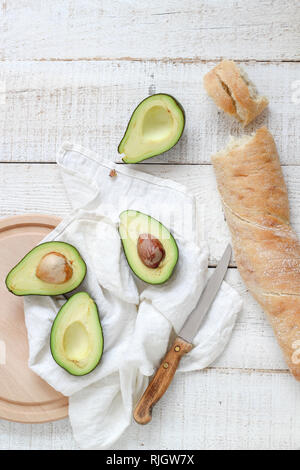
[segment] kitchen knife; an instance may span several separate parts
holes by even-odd
[[[192,342],[219,289],[227,271],[232,251],[229,243],[224,253],[214,272],[207,283],[197,305],[188,317],[174,342],[164,358],[161,364],[138,403],[134,411],[134,418],[137,423],[142,424],[146,424],[151,421],[151,417],[152,408],[164,394],[169,386],[172,380],[181,359],[183,355],[189,352],[193,347]]]

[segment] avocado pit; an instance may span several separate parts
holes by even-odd
[[[36,271],[36,276],[41,280],[48,283],[53,284],[62,284],[70,280],[73,274],[73,270],[70,263],[64,255],[60,253],[56,252],[50,252],[43,256],[38,265]]]
[[[162,244],[159,239],[150,234],[141,234],[138,239],[137,244],[137,249],[139,257],[143,264],[149,268],[153,269],[157,268],[165,256],[165,250]]]

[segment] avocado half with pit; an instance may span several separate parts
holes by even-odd
[[[42,243],[37,246],[28,253],[9,273],[6,278],[6,285],[9,291],[18,296],[33,295],[60,295],[71,291],[79,286],[83,280],[86,274],[86,265],[80,254],[76,248],[68,243],[56,241]]]
[[[123,161],[126,163],[137,163],[144,160],[161,154],[172,148],[179,140],[183,132],[185,124],[185,116],[183,108],[175,98],[167,94],[156,94],[146,98],[137,106],[132,115],[124,135],[119,145],[118,150],[119,154],[124,154]]]
[[[119,231],[125,255],[129,265],[135,275],[145,282],[151,284],[162,284],[170,278],[178,261],[178,248],[175,239],[166,227],[157,220],[150,216],[134,210],[128,210],[120,213],[120,220]]]
[[[103,351],[103,337],[101,324],[97,307],[93,299],[86,292],[80,292],[73,295],[63,306],[59,311],[54,321],[51,332],[50,346],[52,355],[56,363],[72,375],[81,376],[89,373],[96,368],[101,359]]]

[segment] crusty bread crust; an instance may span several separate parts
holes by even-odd
[[[251,121],[259,115],[268,104],[268,99],[263,96],[259,96],[253,86],[247,78],[245,73],[232,61],[227,60],[223,60],[204,76],[204,86],[208,94],[215,102],[217,106],[227,113],[238,119],[244,126],[248,125]]]
[[[225,89],[217,75],[214,68],[204,76],[204,86],[209,96],[214,99],[217,106],[222,109],[227,113],[234,116],[236,115],[236,109],[234,101]]]
[[[289,211],[287,191],[283,177],[276,147],[272,136],[266,128],[261,128],[253,136],[235,143],[212,157],[214,167],[227,221],[231,232],[237,265],[244,282],[265,311],[272,325],[289,367],[296,378],[300,381],[300,362],[294,352],[300,348],[300,244],[289,222]]]

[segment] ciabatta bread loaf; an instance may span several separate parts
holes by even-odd
[[[231,140],[227,148],[213,156],[212,160],[228,224],[231,232],[236,261],[240,274],[250,291],[263,308],[270,321],[289,367],[296,379],[300,381],[300,244],[290,224],[288,196],[275,143],[271,134],[266,128],[260,128],[255,135]]]
[[[253,119],[259,115],[268,104],[268,99],[263,96],[259,96],[253,83],[249,79],[244,71],[232,61],[224,60],[216,66],[204,76],[204,86],[209,96],[215,101],[216,105],[228,114],[232,115],[237,119],[245,126],[250,123]]]

